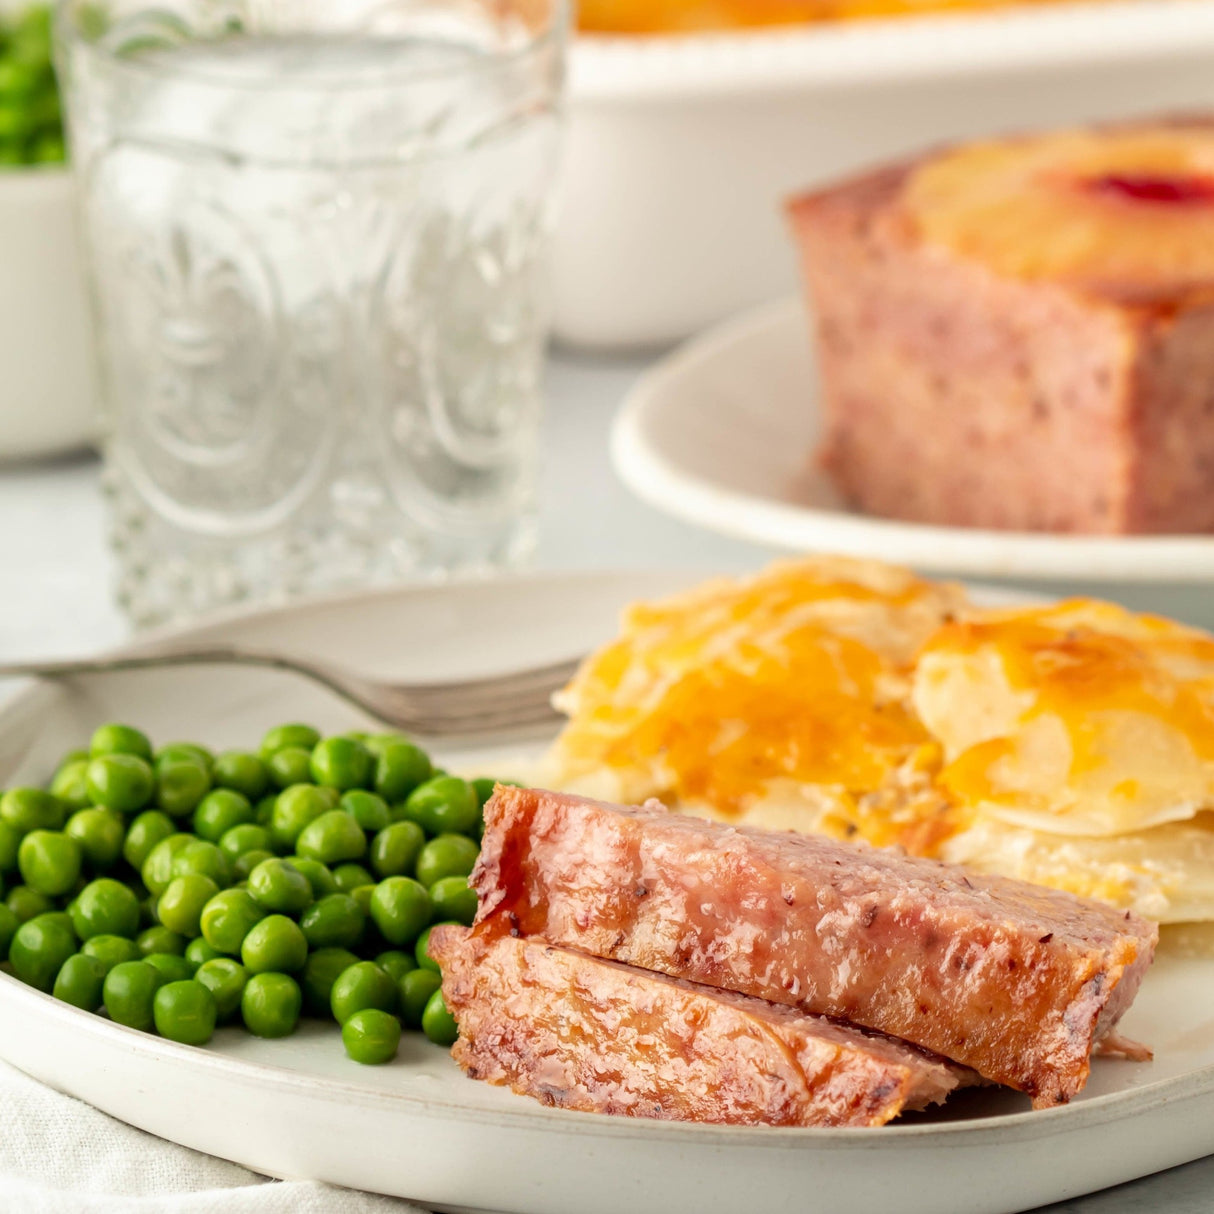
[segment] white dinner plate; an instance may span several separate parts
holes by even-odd
[[[1214,1152],[1214,963],[1166,960],[1151,971],[1123,1029],[1157,1051],[1150,1065],[1097,1059],[1087,1090],[1069,1106],[1031,1113],[1024,1098],[1002,1091],[961,1092],[941,1113],[874,1130],[739,1129],[615,1118],[556,1110],[464,1077],[443,1050],[407,1033],[396,1062],[362,1068],[346,1059],[334,1026],[309,1023],[287,1040],[262,1041],[235,1029],[222,1029],[206,1049],[179,1045],[87,1015],[0,974],[0,1056],[35,1077],[147,1131],[274,1176],[310,1178],[412,1198],[432,1207],[532,1214],[735,1214],[743,1210],[775,1214],[1007,1214],[1114,1184]],[[541,577],[361,595],[224,620],[188,634],[198,638],[272,644],[378,674],[427,679],[496,672],[580,653],[611,635],[622,604],[686,584],[689,575],[598,575]],[[0,785],[47,779],[57,758],[106,718],[139,723],[161,741],[188,737],[219,747],[251,743],[273,722],[305,718],[330,731],[365,726],[368,722],[318,689],[276,672],[199,667],[83,678],[68,686],[29,688],[0,710]],[[504,757],[442,752],[445,761],[491,773]]]
[[[843,506],[830,481],[813,460],[822,425],[808,321],[801,303],[790,300],[765,306],[715,328],[686,344],[639,380],[621,408],[612,433],[612,459],[619,476],[641,499],[671,515],[733,537],[803,552],[843,552],[955,575],[1082,582],[1197,583],[1214,579],[1214,535],[1094,538],[916,524],[862,515]]]

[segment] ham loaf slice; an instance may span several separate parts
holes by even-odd
[[[908,1045],[764,1001],[685,982],[553,946],[544,941],[444,925],[432,930],[428,950],[442,967],[444,1000],[461,1028],[453,1055],[470,1077],[508,1086],[551,1105],[588,1112],[735,1125],[880,1126],[903,1111],[943,1100],[957,1085],[977,1080],[973,1073]]]
[[[1140,917],[1061,892],[928,860],[802,835],[733,828],[668,812],[657,802],[626,808],[541,790],[499,787],[487,807],[481,858],[471,879],[481,899],[477,922],[489,931],[512,932],[691,981],[838,1018],[904,1039],[1030,1095],[1037,1107],[1065,1102],[1085,1085],[1093,1047],[1127,1009],[1153,956],[1158,930]]]

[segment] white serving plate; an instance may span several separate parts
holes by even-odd
[[[708,35],[577,38],[571,51],[569,126],[562,215],[555,242],[556,334],[572,345],[614,347],[668,343],[794,287],[796,263],[781,212],[784,197],[859,168],[946,140],[1176,109],[1209,109],[1214,71],[1214,0],[1094,0],[1080,3]]]
[[[311,1024],[284,1041],[263,1041],[228,1028],[203,1050],[174,1044],[78,1011],[0,974],[0,1057],[54,1087],[152,1133],[275,1176],[313,1178],[415,1199],[429,1206],[536,1214],[736,1214],[740,1211],[838,1214],[1008,1214],[1120,1182],[1214,1152],[1214,964],[1172,961],[1156,966],[1124,1026],[1157,1049],[1152,1065],[1097,1060],[1088,1089],[1070,1106],[1032,1114],[1013,1093],[965,1092],[942,1115],[875,1130],[736,1129],[612,1118],[559,1111],[464,1078],[442,1050],[408,1034],[396,1062],[363,1069],[345,1059],[335,1028]],[[610,636],[623,603],[685,585],[689,576],[595,574],[391,591],[223,620],[183,636],[275,644],[381,674],[428,679],[502,670],[580,652]],[[65,687],[27,689],[0,711],[0,784],[47,777],[57,756],[104,719],[127,719],[153,728],[158,739],[189,736],[219,746],[246,743],[275,721],[306,718],[335,731],[367,723],[309,684],[272,672],[194,668],[90,677]]]
[[[841,503],[828,477],[812,462],[822,428],[808,319],[799,301],[790,300],[762,307],[715,328],[681,348],[638,381],[615,418],[611,444],[613,465],[633,493],[671,515],[727,535],[796,551],[848,553],[956,575],[1095,583],[1202,583],[1214,578],[1214,535],[1099,538],[938,526],[894,521],[855,513]]]

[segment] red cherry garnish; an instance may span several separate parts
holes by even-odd
[[[1203,176],[1169,176],[1145,174],[1111,174],[1085,179],[1084,186],[1090,192],[1102,195],[1123,198],[1129,201],[1171,205],[1214,204],[1214,178]]]

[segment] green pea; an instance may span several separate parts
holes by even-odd
[[[6,900],[6,905],[14,914],[20,923],[26,922],[42,914],[52,911],[54,907],[53,899],[25,885],[18,885],[9,891]]]
[[[303,911],[313,900],[312,888],[308,878],[287,860],[274,858],[263,862],[250,872],[248,883],[249,893],[263,910],[293,914]]]
[[[477,797],[479,805],[482,810],[492,796],[495,786],[499,782],[491,777],[479,777],[470,782]]]
[[[161,925],[156,925],[146,929],[136,937],[135,944],[143,958],[158,953],[166,953],[183,956],[187,942],[184,937]]]
[[[132,755],[150,762],[153,755],[151,744],[146,735],[137,729],[123,724],[110,723],[100,726],[92,735],[89,751],[92,757],[116,754]]]
[[[386,972],[370,961],[362,961],[344,970],[333,983],[330,1000],[330,1008],[335,1019],[343,1025],[352,1014],[367,1008],[375,1008],[387,1012],[393,1012],[397,1006],[398,996],[396,985]]]
[[[90,882],[74,900],[70,913],[75,934],[84,942],[96,936],[105,935],[133,938],[138,932],[140,917],[138,897],[130,888],[117,880],[102,878]]]
[[[123,962],[141,960],[141,954],[133,940],[114,935],[97,935],[86,940],[81,947],[81,952],[98,960],[107,974],[114,966]]]
[[[214,880],[200,873],[190,873],[173,880],[160,897],[157,904],[157,914],[163,926],[189,940],[198,937],[201,931],[200,920],[204,908],[219,891],[219,887]]]
[[[233,864],[233,874],[234,880],[247,882],[252,870],[263,862],[275,858],[273,851],[261,849],[254,849],[240,855]]]
[[[61,896],[73,888],[80,877],[83,857],[79,842],[62,832],[36,830],[25,836],[19,847],[18,862],[21,875],[26,885],[50,897]]]
[[[362,886],[373,886],[376,878],[365,868],[361,865],[353,863],[346,863],[333,868],[333,876],[339,892],[350,893]]]
[[[60,968],[52,989],[54,997],[89,1012],[96,1012],[102,1005],[103,984],[108,971],[101,961],[83,953],[77,953],[67,959]]]
[[[88,807],[91,803],[87,782],[88,758],[69,763],[57,772],[50,786],[50,792],[60,800],[68,810],[76,810]]]
[[[138,815],[128,826],[122,853],[127,863],[137,870],[141,870],[149,854],[156,845],[176,833],[176,828],[171,819],[165,813],[155,810],[149,810]]]
[[[391,740],[379,745],[375,763],[374,786],[375,792],[387,802],[394,803],[403,801],[419,786],[430,778],[432,769],[430,760],[424,751],[406,740]]]
[[[168,836],[152,846],[140,869],[142,881],[152,895],[159,896],[168,885],[173,878],[173,860],[186,847],[196,842],[192,835],[184,833],[177,833]]]
[[[400,979],[407,973],[417,968],[414,958],[399,950],[390,950],[381,953],[374,958],[375,963],[388,974],[393,980],[399,984]]]
[[[168,744],[155,752],[155,767],[159,770],[163,766],[179,762],[193,762],[200,765],[209,774],[213,761],[213,755],[207,748],[191,742],[178,742]]]
[[[146,963],[155,967],[165,978],[166,982],[182,981],[193,977],[194,967],[187,961],[185,957],[167,953],[154,953],[142,958]]]
[[[0,873],[8,873],[16,870],[18,862],[18,851],[22,835],[6,821],[0,818]]]
[[[352,1014],[342,1026],[342,1039],[348,1057],[361,1064],[376,1065],[391,1061],[397,1055],[401,1034],[401,1025],[394,1015],[374,1008],[366,1008]]]
[[[229,750],[217,756],[214,763],[213,776],[216,786],[233,790],[241,794],[251,802],[257,801],[266,791],[269,784],[269,775],[261,759],[255,754],[238,750]]]
[[[299,835],[296,844],[296,850],[303,856],[318,860],[328,865],[358,860],[366,851],[366,836],[362,828],[349,813],[339,809],[322,814],[307,825]]]
[[[320,740],[321,736],[318,730],[306,724],[290,723],[271,728],[264,736],[260,745],[260,756],[264,761],[284,749],[299,748],[310,752]]]
[[[314,747],[311,757],[311,775],[316,784],[343,790],[368,787],[373,778],[373,760],[371,754],[361,742],[348,737],[338,736],[324,739]]]
[[[227,957],[216,957],[201,964],[193,977],[208,989],[214,998],[218,1019],[224,1021],[233,1016],[240,1006],[241,998],[249,977],[248,971],[239,963]]]
[[[260,799],[254,808],[255,814],[254,820],[257,825],[268,829],[271,825],[274,811],[277,801],[277,794],[268,794]]]
[[[269,853],[272,840],[268,828],[251,823],[241,823],[233,826],[226,830],[218,841],[218,845],[230,861],[235,861],[242,855],[253,850],[263,850]]]
[[[175,879],[186,875],[197,874],[209,877],[220,888],[226,887],[231,882],[231,863],[217,845],[208,841],[193,839],[173,855],[170,869],[171,877]]]
[[[414,790],[405,801],[405,813],[407,818],[418,823],[429,835],[466,834],[474,829],[480,818],[480,805],[475,789],[466,781],[454,776],[441,776],[429,780]]]
[[[231,827],[253,823],[255,812],[249,799],[240,792],[227,788],[217,788],[206,795],[198,805],[193,816],[193,830],[200,838],[216,844]]]
[[[478,896],[470,886],[466,877],[458,876],[450,876],[439,879],[428,890],[436,919],[469,925],[473,924],[478,908]]]
[[[338,806],[352,817],[362,830],[373,834],[385,828],[391,821],[389,807],[382,797],[364,790],[352,790],[343,794]]]
[[[398,982],[399,1001],[402,1021],[406,1027],[415,1030],[422,1029],[422,1017],[430,999],[441,986],[441,977],[431,970],[416,969],[405,974]]]
[[[230,889],[216,894],[207,904],[201,913],[200,924],[203,939],[221,953],[238,956],[245,939],[254,926],[265,917],[265,913],[245,889]]]
[[[369,917],[371,903],[376,885],[360,885],[349,891],[349,896],[353,898],[365,916]]]
[[[365,916],[355,900],[346,894],[334,893],[320,899],[305,910],[300,921],[300,926],[310,948],[317,949],[329,947],[351,948],[359,942],[362,937],[365,925]]]
[[[0,962],[7,960],[12,940],[22,922],[13,911],[6,905],[0,903]]]
[[[440,988],[430,996],[421,1017],[421,1028],[426,1037],[435,1044],[446,1047],[453,1045],[458,1037],[458,1025],[446,1006]]]
[[[339,891],[332,872],[325,864],[317,860],[301,856],[290,856],[285,859],[308,879],[314,898],[320,898]]]
[[[278,795],[271,822],[271,832],[276,846],[286,851],[294,850],[298,837],[307,825],[332,809],[329,799],[322,790],[308,784],[296,784],[287,788]]]
[[[293,1032],[298,1024],[302,1003],[301,991],[294,979],[284,973],[261,973],[250,976],[241,996],[241,1013],[246,1028],[255,1035],[265,1038],[282,1038]]]
[[[400,821],[391,824],[376,835],[372,842],[370,853],[371,865],[380,878],[409,875],[413,873],[425,843],[425,836],[421,826],[411,821]]]
[[[402,876],[386,878],[376,886],[370,902],[370,915],[386,941],[397,946],[412,943],[430,922],[432,907],[428,892],[418,881]]]
[[[302,981],[305,1004],[310,1015],[329,1018],[332,1014],[330,1002],[332,987],[338,976],[352,966],[358,964],[359,958],[352,952],[339,948],[321,948],[310,954],[303,970]]]
[[[34,830],[61,830],[67,818],[67,807],[57,796],[38,788],[16,788],[6,791],[0,799],[0,819],[6,823],[18,834],[22,836]]]
[[[208,961],[223,957],[222,953],[211,945],[203,936],[200,935],[190,941],[186,948],[184,956],[189,964],[194,972]]]
[[[55,770],[56,774],[60,772],[71,765],[82,761],[87,762],[91,756],[87,748],[77,748],[68,752],[61,758],[59,763]]]
[[[156,992],[153,1005],[154,1021],[157,1032],[166,1039],[190,1045],[204,1045],[213,1037],[217,1014],[217,1006],[211,991],[202,983],[189,979],[169,982]]]
[[[241,959],[246,968],[253,974],[269,972],[292,973],[303,968],[307,960],[308,948],[307,940],[298,924],[284,915],[276,914],[267,917],[255,925],[246,936],[241,947]]]
[[[190,816],[211,789],[211,779],[207,768],[201,762],[191,759],[159,764],[156,770],[157,778],[156,802],[159,808],[172,817],[180,819]]]
[[[155,790],[155,777],[151,765],[144,759],[132,753],[117,752],[99,755],[90,761],[87,771],[88,792],[93,802],[119,812],[135,812],[148,804]]]
[[[154,1001],[156,993],[165,982],[165,977],[157,968],[144,961],[131,961],[116,964],[105,977],[103,988],[103,1002],[110,1019],[119,1024],[144,1031],[150,1031],[154,1025]]]
[[[120,815],[109,809],[94,807],[77,811],[68,820],[64,829],[66,834],[79,844],[85,862],[96,871],[112,867],[121,855],[126,833],[124,821]]]
[[[22,924],[13,935],[9,951],[9,961],[16,976],[25,983],[45,992],[50,992],[60,968],[77,950],[76,938],[70,926],[58,916],[50,913],[37,916]]]
[[[455,834],[443,834],[429,841],[422,849],[418,857],[415,871],[417,879],[428,888],[444,877],[453,876],[467,876],[472,872],[479,855],[479,846],[466,836]]]
[[[311,751],[300,748],[285,748],[275,753],[265,760],[267,773],[272,784],[280,789],[309,783],[311,779]]]
[[[437,961],[430,956],[428,949],[431,931],[441,924],[435,923],[428,927],[418,936],[415,946],[415,957],[419,968],[426,969],[436,972],[440,972],[440,967]]]

